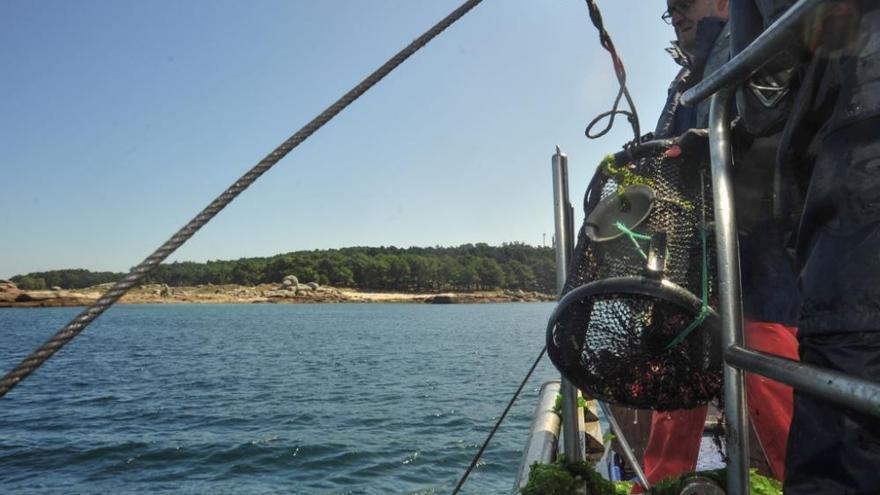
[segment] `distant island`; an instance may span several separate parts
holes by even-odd
[[[515,243],[492,246],[480,243],[449,247],[359,247],[294,252],[259,258],[244,258],[232,261],[178,262],[160,265],[142,283],[123,298],[122,303],[291,303],[314,302],[428,302],[439,303],[554,300],[556,282],[554,253],[551,248]],[[64,269],[18,275],[0,283],[0,307],[23,306],[74,306],[90,304],[125,273],[95,272],[83,269]]]

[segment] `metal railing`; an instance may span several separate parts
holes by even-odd
[[[747,406],[743,382],[743,372],[755,373],[780,382],[823,399],[880,417],[880,384],[822,368],[747,349],[743,345],[742,300],[739,282],[739,261],[733,198],[732,169],[732,152],[730,136],[730,107],[735,88],[747,80],[784,47],[792,32],[800,28],[805,19],[826,0],[800,0],[749,45],[726,64],[683,95],[683,103],[693,105],[711,96],[709,129],[717,245],[718,271],[724,353],[725,407],[729,422],[727,445],[730,459],[727,489],[729,495],[749,494]]]
[[[746,81],[766,64],[772,60],[776,54],[784,50],[791,34],[799,30],[806,18],[820,5],[829,0],[801,0],[792,6],[748,46],[715,72],[703,78],[701,82],[682,95],[682,103],[689,106],[697,104],[723,89],[732,88]],[[733,0],[732,5],[739,2]],[[735,23],[735,18],[730,20]]]
[[[556,458],[561,427],[560,417],[554,410],[557,398],[560,392],[560,381],[548,381],[541,386],[528,437],[511,495],[519,495],[521,489],[527,485],[531,468],[534,463],[545,464],[551,464]]]

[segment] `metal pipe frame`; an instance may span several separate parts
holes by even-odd
[[[564,288],[568,263],[573,250],[572,245],[573,235],[571,217],[571,209],[568,193],[568,181],[567,156],[557,147],[552,160],[555,229],[556,237],[556,254],[557,288],[560,294]],[[583,435],[584,427],[584,421],[583,410],[578,406],[579,390],[563,376],[561,382],[562,405],[563,451],[569,460],[577,462],[582,461],[586,458]]]
[[[512,495],[518,495],[520,491],[528,482],[531,467],[534,463],[549,464],[553,462],[558,448],[558,440],[560,432],[560,418],[554,411],[556,400],[560,390],[560,383],[556,381],[551,381],[543,384],[540,390],[538,401],[533,417],[526,446],[518,471],[517,479],[514,485]]]
[[[719,288],[720,295],[719,302],[722,319],[722,342],[725,360],[724,371],[724,390],[725,410],[728,420],[728,455],[730,459],[727,492],[732,495],[749,494],[748,461],[748,419],[743,372],[752,372],[789,385],[796,389],[867,414],[880,417],[880,384],[818,367],[747,349],[744,345],[739,257],[733,196],[731,139],[730,126],[731,89],[724,89],[711,97],[709,135],[714,197]]]
[[[616,419],[607,404],[601,401],[597,401],[600,407],[620,445],[624,456],[632,468],[642,487],[646,490],[650,490],[651,486],[647,479],[641,466]]]
[[[791,360],[738,346],[727,347],[725,354],[725,361],[743,370],[759,374],[815,396],[853,409],[866,414],[880,417],[880,384]]]
[[[716,71],[706,77],[698,84],[682,95],[682,104],[690,106],[699,103],[724,88],[731,88],[744,82],[790,43],[790,34],[797,33],[801,25],[807,17],[818,6],[828,0],[800,0],[790,8],[747,47]]]
[[[716,243],[719,286],[722,342],[723,350],[734,346],[742,347],[744,342],[738,242],[733,196],[732,151],[730,124],[730,113],[732,90],[726,89],[712,96],[709,119],[709,138],[716,232]],[[727,483],[727,493],[731,495],[746,495],[750,493],[749,474],[749,430],[743,371],[726,363],[723,367],[725,412],[728,420],[727,447],[729,460]]]
[[[749,78],[787,44],[789,37],[824,0],[800,0],[747,47],[721,68],[683,95],[683,104],[692,105],[711,96],[709,134],[715,215],[723,354],[725,359],[724,372],[725,409],[729,423],[727,445],[730,460],[726,493],[733,495],[749,494],[750,490],[748,474],[748,421],[743,372],[752,372],[786,384],[817,397],[880,418],[880,383],[874,382],[745,348],[743,343],[742,306],[736,222],[733,197],[730,110],[734,89]]]

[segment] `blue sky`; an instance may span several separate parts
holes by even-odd
[[[0,3],[0,227],[0,277],[41,270],[65,268],[123,271],[138,263],[258,160],[397,51],[461,3],[457,0],[113,1],[10,0]],[[518,241],[539,245],[553,230],[550,157],[557,143],[570,157],[572,194],[576,208],[599,159],[632,137],[625,121],[598,142],[583,138],[585,123],[609,106],[617,88],[607,54],[600,48],[583,0],[487,0],[395,71],[276,166],[169,259],[174,260],[232,259],[298,250],[363,245],[429,246]],[[607,26],[625,62],[644,130],[652,129],[677,68],[663,50],[674,33],[659,18],[666,4],[661,0],[599,0]]]

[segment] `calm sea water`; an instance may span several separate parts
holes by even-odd
[[[544,329],[552,303],[469,305],[248,305],[116,306],[0,402],[0,491],[7,493],[295,493],[322,494],[449,493],[543,345]],[[507,494],[512,487],[541,381],[557,376],[546,357],[463,490],[472,494]],[[7,370],[80,311],[75,308],[0,309],[0,367]]]

